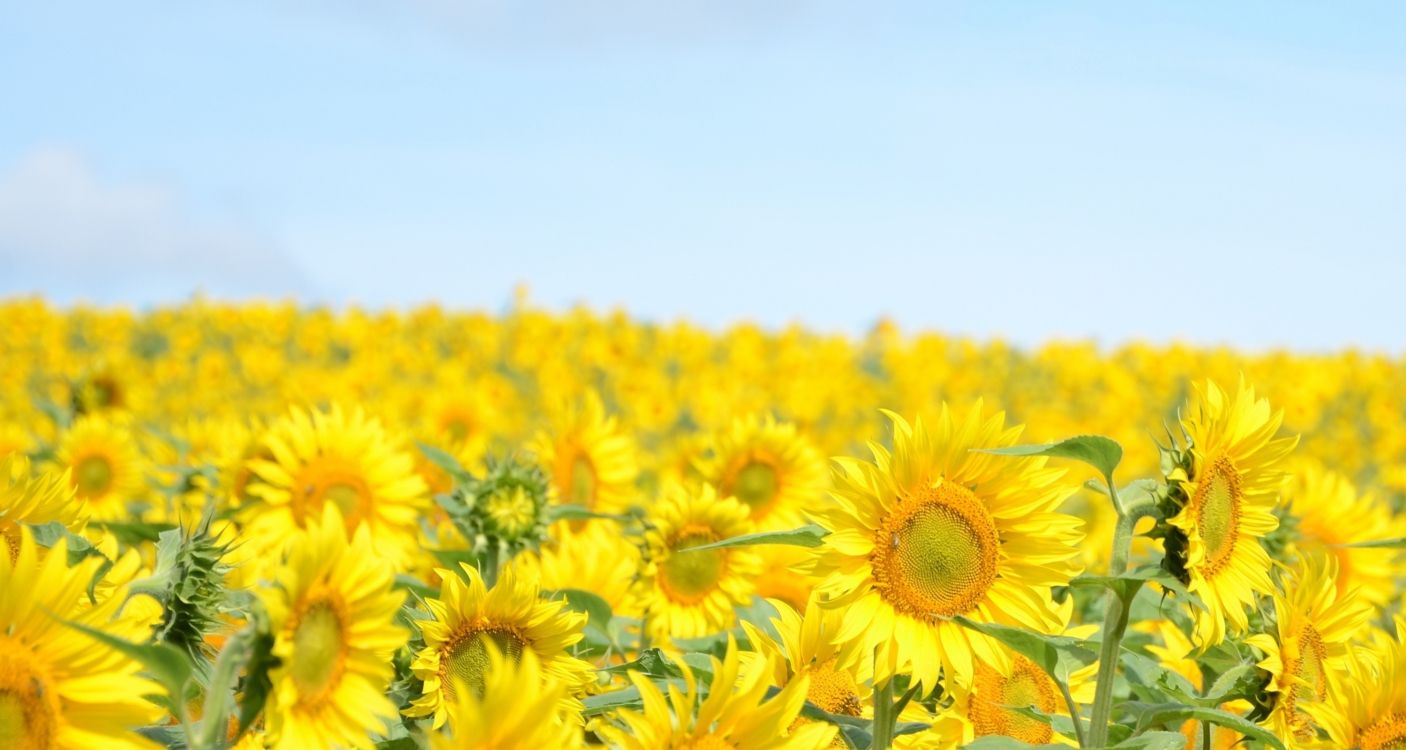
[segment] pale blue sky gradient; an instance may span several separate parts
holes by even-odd
[[[886,313],[904,326],[1034,343],[1053,337],[1181,339],[1255,347],[1406,349],[1406,3],[1105,3],[571,2],[304,2],[285,3],[6,3],[0,6],[0,295],[41,291],[56,300],[149,304],[182,300],[198,287],[216,297],[293,296],[308,303],[399,305],[434,299],[452,307],[499,309],[520,281],[547,307],[621,305],[646,318],[722,325],[741,319],[858,332]]]

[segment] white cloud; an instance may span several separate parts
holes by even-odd
[[[100,178],[90,163],[72,149],[50,147],[33,150],[0,177],[0,293],[42,293],[60,300],[81,299],[103,302],[128,300],[161,301],[180,299],[198,290],[215,296],[288,295],[306,291],[304,274],[266,237],[228,221],[204,222],[195,220],[177,195],[162,186],[111,183]]]

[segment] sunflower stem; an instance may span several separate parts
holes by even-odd
[[[1212,740],[1213,724],[1209,721],[1203,721],[1201,727],[1202,731],[1201,736],[1201,750],[1211,750],[1212,746]]]
[[[484,580],[485,587],[491,589],[496,585],[500,566],[500,549],[496,539],[485,547],[482,565],[481,575]]]
[[[1119,650],[1128,622],[1128,604],[1110,590],[1105,596],[1106,604],[1094,703],[1091,710],[1089,731],[1085,747],[1102,748],[1107,744],[1109,722],[1112,711],[1114,681],[1116,676]],[[1119,512],[1113,543],[1109,575],[1118,576],[1126,572],[1134,526],[1140,513],[1127,514],[1114,496],[1114,500]]]
[[[872,750],[888,750],[892,745],[896,723],[892,678],[886,680],[881,684],[875,683],[873,696],[874,700],[873,738],[871,746]]]

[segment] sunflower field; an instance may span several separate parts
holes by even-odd
[[[1406,619],[1401,621],[1406,515],[1406,360],[1349,351],[1315,355],[1172,346],[1051,343],[1032,350],[877,325],[861,338],[743,326],[718,331],[581,310],[554,314],[519,305],[491,315],[424,307],[399,313],[197,301],[142,313],[10,300],[0,311],[0,739],[0,750],[62,748],[596,748],[722,750],[842,748],[1353,748],[1406,748]]]

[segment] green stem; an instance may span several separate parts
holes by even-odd
[[[486,588],[491,589],[496,585],[500,566],[500,551],[498,543],[494,540],[485,549],[481,574]]]
[[[1086,747],[1086,739],[1084,725],[1080,715],[1079,708],[1074,700],[1069,687],[1066,681],[1057,681],[1060,688],[1074,728],[1079,747]]]
[[[1107,744],[1108,731],[1113,707],[1113,691],[1118,665],[1121,642],[1127,630],[1130,602],[1124,602],[1116,593],[1109,591],[1105,596],[1106,605],[1094,702],[1092,707],[1086,747],[1101,748]],[[1109,573],[1111,577],[1121,576],[1127,570],[1134,528],[1138,520],[1155,512],[1155,506],[1147,502],[1124,507],[1109,476],[1110,496],[1119,513],[1114,536]]]
[[[874,702],[873,738],[871,748],[875,750],[888,750],[892,745],[896,723],[896,717],[894,713],[894,701],[892,680],[891,678],[880,684],[876,684],[873,692]]]
[[[1202,721],[1201,750],[1211,750],[1213,737],[1212,735],[1213,729],[1213,724],[1208,721]]]

